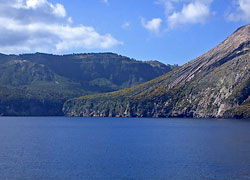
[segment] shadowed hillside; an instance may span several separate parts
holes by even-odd
[[[139,61],[115,54],[111,53],[95,53],[83,54],[61,55],[63,56],[47,54],[37,53],[36,54],[10,55],[0,54],[0,114],[3,115],[63,115],[62,110],[63,103],[68,99],[84,95],[107,92],[118,90],[142,83],[152,79],[170,71],[177,66],[165,65],[157,61]]]

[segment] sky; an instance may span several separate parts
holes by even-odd
[[[113,52],[139,60],[157,60],[167,64],[177,64],[181,65],[201,55],[220,43],[231,34],[239,27],[250,23],[250,0],[7,0],[0,0],[0,53],[11,54],[33,53],[37,52],[59,54],[83,53],[98,52]]]

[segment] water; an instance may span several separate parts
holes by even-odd
[[[200,119],[164,119],[90,118],[44,117],[0,117],[0,180],[36,180],[137,180],[200,179],[243,179],[250,180],[250,121],[230,120]]]

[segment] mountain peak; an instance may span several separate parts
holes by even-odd
[[[247,33],[247,30],[249,34],[250,28],[250,24],[248,24],[243,26],[238,28],[235,32],[235,33],[239,31],[241,33]]]
[[[225,43],[230,43],[228,44],[233,45],[234,48],[236,48],[242,44],[243,43],[250,41],[250,24],[243,26],[239,28],[230,36],[225,40]]]
[[[197,73],[202,72],[209,72],[206,70],[210,69],[211,70],[219,66],[220,66],[228,61],[233,57],[238,55],[247,53],[249,51],[250,31],[250,24],[247,25],[242,27],[237,30],[225,40],[220,44],[206,53],[193,60],[182,66],[176,74],[173,81],[171,81],[170,85],[168,81],[169,87],[173,87],[177,85],[177,84],[184,83],[191,80],[195,77]]]

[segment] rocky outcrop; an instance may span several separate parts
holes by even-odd
[[[211,117],[240,117],[247,118],[249,114],[250,78],[250,24],[240,28],[219,45],[201,56],[174,70],[160,77],[146,83],[127,89],[111,93],[92,96],[87,96],[70,100],[65,103],[63,110],[66,116],[99,116],[140,117],[198,117],[202,118]],[[241,110],[240,116],[236,114]]]

